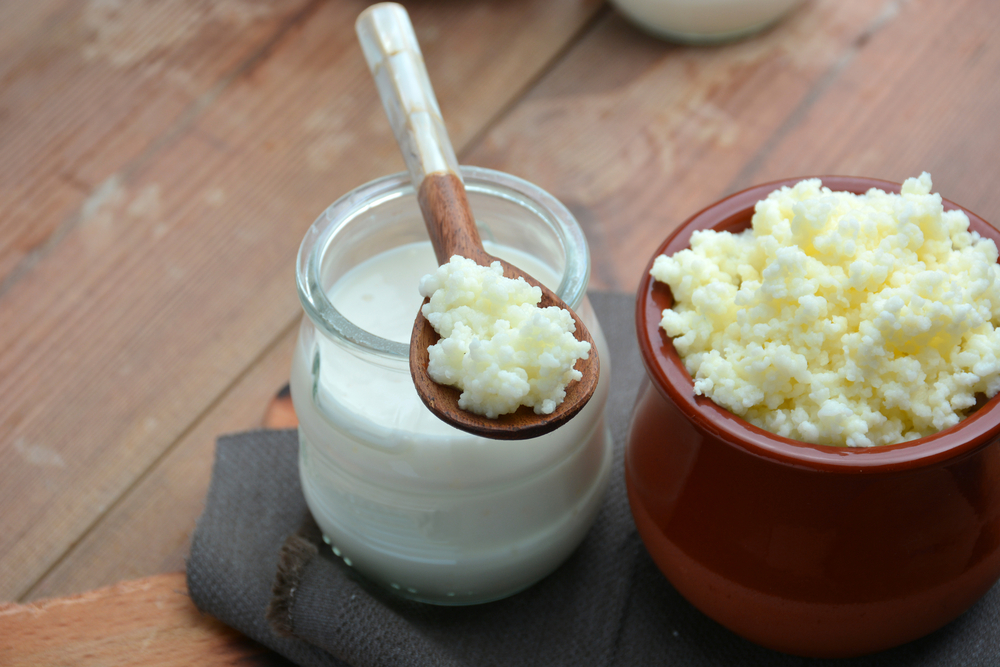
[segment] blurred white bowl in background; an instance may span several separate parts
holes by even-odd
[[[629,20],[641,28],[657,36],[676,41],[691,43],[715,43],[739,38],[770,26],[804,0],[611,0]]]

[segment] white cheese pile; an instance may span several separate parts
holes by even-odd
[[[463,391],[458,404],[461,409],[492,418],[515,411],[521,405],[531,406],[536,414],[550,414],[564,400],[568,383],[583,376],[574,368],[576,361],[589,357],[590,343],[578,341],[574,336],[575,323],[569,311],[556,307],[538,308],[542,290],[520,279],[506,279],[499,261],[483,268],[471,260],[456,255],[434,273],[423,277],[420,283],[420,293],[431,300],[421,308],[423,315],[442,338],[429,349],[429,374],[435,382],[456,386]]]
[[[996,244],[968,230],[968,217],[961,211],[943,212],[941,196],[931,193],[931,177],[926,173],[905,182],[900,196],[873,189],[863,195],[831,191],[814,178],[776,191],[756,205],[751,228],[741,233],[703,231],[692,234],[690,249],[656,259],[651,274],[670,286],[676,304],[663,312],[662,324],[695,381],[695,391],[758,426],[785,437],[818,444],[860,446],[891,444],[929,435],[958,423],[980,394],[992,398],[1000,388],[1000,272]]]

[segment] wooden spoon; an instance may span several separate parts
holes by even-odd
[[[549,415],[538,415],[529,407],[521,406],[516,412],[493,419],[460,409],[458,403],[460,392],[457,388],[436,383],[428,376],[429,347],[439,340],[438,335],[419,311],[416,317],[410,343],[410,370],[417,392],[433,414],[459,429],[492,439],[523,439],[539,436],[562,425],[582,409],[596,389],[600,368],[596,346],[580,317],[550,290],[523,271],[485,251],[468,202],[455,154],[447,134],[411,23],[404,7],[394,3],[381,3],[368,8],[359,17],[355,28],[413,182],[418,189],[418,200],[439,264],[447,263],[453,255],[465,256],[483,267],[499,260],[506,278],[521,278],[542,289],[541,307],[554,306],[568,310],[574,319],[577,339],[591,344],[590,356],[575,365],[584,377],[567,385],[565,400]]]

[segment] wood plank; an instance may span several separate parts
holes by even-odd
[[[131,579],[184,569],[195,521],[203,510],[213,462],[216,438],[222,434],[259,428],[264,410],[277,390],[287,381],[298,328],[292,326],[280,339],[192,429],[97,522],[51,571],[23,597],[28,600],[69,595]]]
[[[921,0],[900,5],[899,13],[867,41],[817,99],[807,106],[768,149],[757,157],[733,187],[798,174],[830,173],[873,176],[898,182],[927,170],[933,175],[935,190],[975,212],[996,225],[1000,225],[1000,190],[995,186],[997,157],[1000,152],[1000,84],[1000,46],[994,36],[1000,31],[1000,3],[983,0],[943,3]]]
[[[607,17],[562,63],[544,78],[502,123],[498,124],[470,154],[469,162],[511,171],[543,186],[569,206],[584,227],[594,253],[592,285],[604,289],[634,290],[651,251],[683,220],[728,192],[740,171],[796,113],[796,109],[836,76],[843,60],[859,48],[858,41],[886,22],[882,15],[895,1],[819,0],[807,3],[769,31],[746,40],[713,48],[673,46],[642,34],[616,14]],[[912,13],[907,7],[892,20],[908,20]]]
[[[188,596],[183,573],[172,573],[129,582],[68,598],[53,599],[29,605],[0,604],[0,663],[9,667],[65,666],[84,667],[111,667],[121,665],[200,665],[206,667],[229,665],[290,666],[290,662],[197,610]]]
[[[138,167],[156,146],[189,125],[203,107],[277,35],[283,34],[308,5],[307,0],[282,0],[271,3],[250,3],[237,0],[209,3],[186,0],[167,3],[134,2],[10,3],[2,10],[19,30],[20,49],[8,45],[0,53],[0,153],[5,157],[0,164],[0,292],[79,222],[112,191],[110,186]],[[0,27],[0,39],[8,30]]]
[[[0,297],[0,396],[0,507],[17,509],[0,515],[0,599],[22,596],[217,399],[300,315],[292,280],[295,252],[306,226],[333,198],[370,177],[400,169],[402,165],[351,31],[361,2],[321,2],[306,22],[287,33],[269,54],[224,91],[192,126],[115,184],[56,247]],[[544,70],[546,64],[602,6],[596,1],[563,0],[546,3],[521,1],[473,4],[427,3],[412,11],[456,146],[462,147]],[[507,56],[484,77],[481,62],[508,49]]]
[[[25,45],[36,42],[40,39],[39,33],[46,30],[58,20],[59,15],[70,7],[74,0],[37,0],[33,2],[8,2],[0,3],[0,81],[2,81],[7,70],[17,62],[18,56],[27,50]]]

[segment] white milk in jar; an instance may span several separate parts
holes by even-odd
[[[409,377],[407,340],[422,299],[417,290],[419,279],[437,266],[408,177],[402,174],[370,183],[343,197],[316,221],[303,242],[297,276],[305,313],[292,368],[292,395],[300,422],[300,470],[306,502],[337,555],[371,580],[406,597],[441,604],[470,604],[501,598],[525,588],[555,569],[581,541],[598,510],[608,480],[612,443],[603,417],[610,369],[606,343],[585,294],[589,261],[584,237],[569,212],[545,192],[519,179],[489,170],[466,168],[463,172],[471,203],[489,252],[512,262],[554,290],[581,315],[593,337],[602,361],[601,379],[594,397],[575,419],[553,432],[530,440],[494,441],[467,434],[440,421],[423,406]]]

